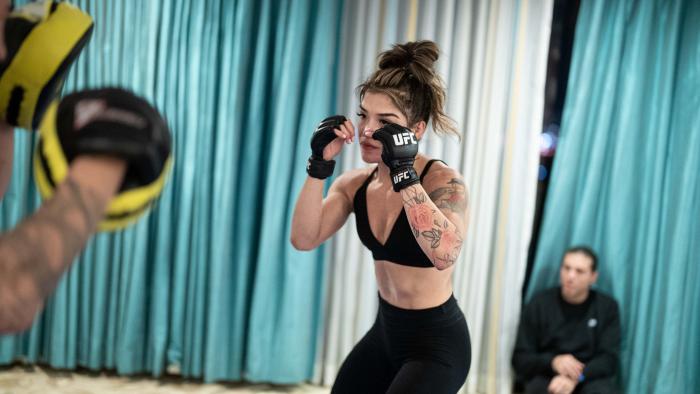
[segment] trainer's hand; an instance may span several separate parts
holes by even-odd
[[[351,143],[354,137],[354,127],[350,121],[341,115],[336,115],[324,119],[318,126],[314,132],[311,139],[311,147],[312,153],[309,159],[307,167],[307,173],[312,177],[320,179],[324,179],[332,175],[334,169],[335,161],[332,159],[339,154],[342,149],[344,143]]]
[[[4,60],[7,55],[5,40],[4,34],[5,30],[5,22],[8,16],[10,7],[10,0],[0,0],[0,62]]]
[[[76,157],[69,169],[69,176],[73,176],[76,184],[80,185],[80,187],[90,191],[93,195],[97,197],[103,210],[105,209],[110,201],[118,191],[123,181],[127,168],[127,163],[120,158],[102,155],[91,155],[87,154]]]
[[[579,377],[583,372],[585,365],[578,360],[571,354],[563,354],[555,357],[552,361],[552,369],[559,374],[563,375],[578,382]]]
[[[389,167],[391,175],[393,187],[396,192],[413,184],[420,182],[419,177],[413,166],[418,150],[418,142],[412,130],[394,123],[390,123],[377,130],[372,137],[382,143],[383,148],[381,157],[384,163]]]
[[[562,375],[556,375],[550,382],[548,389],[548,394],[571,394],[574,390],[578,382]]]

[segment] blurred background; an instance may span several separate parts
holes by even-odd
[[[423,0],[161,0],[73,0],[96,20],[93,37],[70,72],[64,91],[117,84],[147,97],[164,113],[173,131],[175,164],[164,193],[150,215],[125,231],[95,237],[63,280],[30,331],[0,338],[0,364],[10,368],[18,363],[68,371],[108,371],[112,376],[179,377],[200,383],[245,382],[252,384],[330,386],[344,357],[375,320],[377,297],[371,255],[359,242],[352,219],[322,247],[311,252],[296,252],[289,242],[292,209],[304,179],[311,133],[322,118],[339,112],[356,120],[358,99],[355,89],[375,68],[378,53],[396,43],[421,39],[435,40],[443,51],[437,65],[448,89],[447,113],[458,123],[462,139],[427,134],[419,149],[461,171],[468,185],[471,203],[469,232],[454,273],[455,294],[470,324],[473,363],[463,393],[510,393],[514,384],[510,361],[522,303],[534,292],[556,284],[561,253],[572,244],[590,244],[601,256],[598,288],[619,300],[622,323],[621,385],[626,393],[695,393],[700,382],[700,177],[700,2],[695,0],[511,0],[495,1]],[[35,136],[18,129],[15,140],[14,172],[9,190],[0,206],[0,228],[8,229],[39,206],[30,163]],[[334,175],[363,165],[357,144],[344,150]]]

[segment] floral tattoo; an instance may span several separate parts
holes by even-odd
[[[447,182],[448,186],[439,188],[430,193],[429,197],[439,209],[448,209],[453,212],[457,213],[461,213],[465,212],[468,205],[468,202],[465,190],[466,190],[464,182],[460,179],[454,178]]]
[[[428,196],[421,190],[414,186],[404,189],[407,193],[403,194],[406,211],[413,234],[420,243],[422,238],[425,246],[426,242],[432,253],[432,260],[437,268],[444,269],[454,264],[459,254],[463,242],[458,229],[428,204]],[[466,207],[466,200],[464,190],[464,183],[457,179],[452,179],[447,186],[436,190],[429,196],[439,209],[448,209],[453,212],[463,212]]]

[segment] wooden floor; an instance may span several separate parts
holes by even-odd
[[[223,384],[204,384],[194,381],[188,381],[174,377],[155,379],[147,377],[123,377],[109,374],[86,371],[75,372],[54,370],[46,367],[34,366],[13,366],[0,369],[0,394],[91,394],[95,393],[106,394],[122,394],[126,393],[137,394],[206,394],[287,393],[326,394],[330,393],[330,388],[310,385],[303,385],[281,386],[265,384],[245,384],[241,383]]]

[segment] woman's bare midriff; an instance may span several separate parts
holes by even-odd
[[[425,268],[406,266],[378,259],[375,263],[375,274],[380,295],[384,300],[393,305],[405,309],[424,309],[439,306],[449,299],[453,291],[451,280],[451,275],[453,267],[440,271],[434,268]]]

